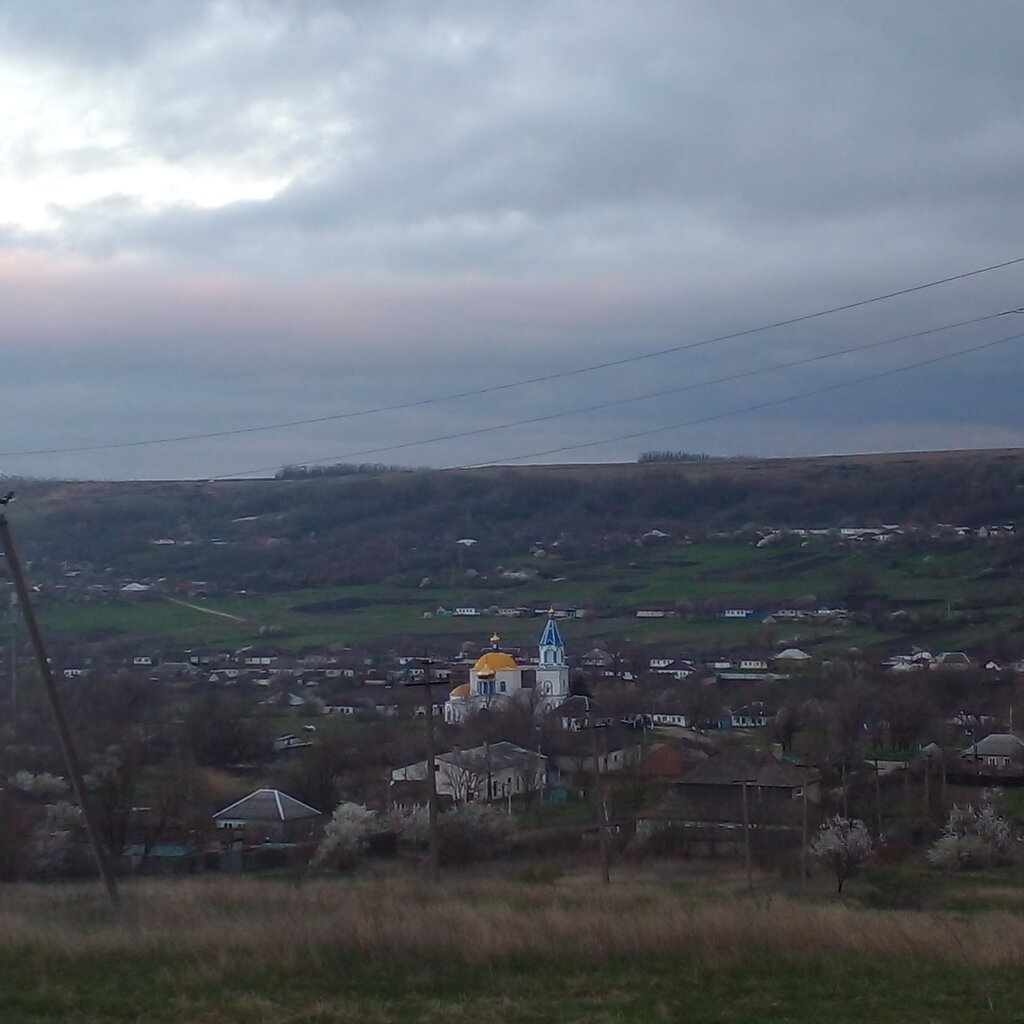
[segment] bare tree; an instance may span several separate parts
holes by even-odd
[[[444,785],[450,793],[455,804],[464,804],[476,798],[482,787],[486,788],[486,767],[483,762],[478,763],[457,758],[453,760],[441,760],[438,764],[438,773]],[[486,799],[491,798],[488,793]]]
[[[788,751],[792,750],[794,738],[804,727],[806,719],[806,713],[803,704],[792,702],[780,706],[772,722],[773,738],[782,745],[783,750]]]

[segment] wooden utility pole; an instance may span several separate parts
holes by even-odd
[[[741,781],[742,791],[742,809],[744,840],[744,849],[745,869],[748,892],[753,890],[751,853],[750,830],[747,790],[748,780],[746,773]]]
[[[882,835],[882,815],[880,795],[880,772],[877,756],[874,760],[874,783],[875,801],[876,823],[876,838],[880,840]]]
[[[597,737],[597,729],[607,728],[607,723],[596,724],[592,720],[588,727],[591,733],[591,743],[593,763],[594,768],[592,782],[594,793],[595,807],[598,824],[599,840],[602,862],[602,876],[604,884],[610,884],[610,847],[608,833],[607,809],[601,783],[600,758]]]
[[[802,788],[802,806],[801,859],[801,884],[805,888],[808,880],[807,867],[808,827],[808,792],[809,780],[805,780],[804,786]]]
[[[54,677],[51,663],[31,605],[29,591],[11,535],[5,512],[0,511],[0,540],[27,630],[29,634],[45,689],[51,706],[64,759],[75,796],[82,810],[88,837],[97,866],[111,903],[116,909],[121,905],[113,872],[95,820],[86,797],[85,785],[73,740]]]
[[[426,702],[425,714],[426,730],[428,800],[428,868],[431,881],[436,884],[439,880],[439,854],[438,809],[435,744],[432,690],[432,659],[424,657],[418,660],[423,667],[423,679],[418,682],[405,684],[409,686],[421,686],[425,688]]]
[[[18,713],[19,697],[19,655],[18,604],[16,594],[12,592],[10,596],[9,614],[10,626],[10,687],[11,721],[16,722]]]

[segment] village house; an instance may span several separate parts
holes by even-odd
[[[1024,768],[1024,742],[1012,733],[993,733],[960,751],[959,757],[963,761],[998,768]]]
[[[601,711],[590,697],[583,695],[574,695],[551,710],[548,717],[555,721],[561,730],[575,732],[586,727],[593,721],[595,716],[605,717],[605,713]]]
[[[311,747],[313,743],[313,737],[312,733],[315,733],[315,727],[307,727],[302,734],[288,734],[278,737],[273,741],[272,748],[275,753],[282,753],[297,749],[301,749]],[[312,732],[308,731],[310,728]]]
[[[762,702],[756,702],[734,710],[726,709],[729,728],[763,728],[770,722],[773,716],[766,708]]]
[[[755,613],[754,609],[750,608],[740,608],[730,607],[722,610],[719,614],[720,618],[728,620],[744,620],[752,617]]]
[[[649,717],[654,725],[672,726],[677,727],[687,728],[689,723],[687,715],[680,709],[668,710],[652,711]]]
[[[743,798],[748,800],[748,812],[764,817],[779,806],[803,797],[816,804],[820,801],[821,774],[814,768],[790,764],[765,751],[754,751],[747,748],[732,748],[724,751],[696,765],[684,774],[676,786],[677,794],[686,801],[696,815],[707,821],[743,821]]]
[[[463,750],[455,750],[437,755],[436,789],[439,796],[447,796],[456,804],[504,799],[542,790],[545,784],[548,758],[543,755],[508,742],[502,741]],[[427,778],[427,761],[422,761],[391,770],[391,784],[423,780]]]
[[[774,666],[786,671],[797,670],[807,667],[813,660],[812,656],[798,648],[791,647],[783,650],[777,654],[771,659]]]
[[[595,669],[605,672],[612,669],[614,665],[615,659],[611,654],[599,648],[594,648],[582,656],[580,663],[584,668]]]
[[[216,828],[227,833],[231,841],[295,843],[313,836],[323,813],[279,790],[264,788],[255,791],[215,813],[213,818]]]
[[[597,750],[596,761],[594,752],[595,738],[588,726],[575,733],[564,733],[550,738],[544,747],[558,771],[559,775],[580,780],[591,777],[596,770],[602,774],[620,772],[636,764],[640,756],[641,746],[631,731],[618,727],[597,728]]]

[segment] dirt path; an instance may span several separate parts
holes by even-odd
[[[242,617],[208,608],[178,599],[168,597],[167,600],[171,603],[213,616],[226,619],[240,623],[246,623],[250,621]]]

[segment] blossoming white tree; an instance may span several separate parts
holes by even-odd
[[[820,826],[818,833],[808,846],[813,857],[831,868],[837,881],[837,893],[841,893],[844,883],[862,862],[867,860],[873,852],[873,843],[863,820],[835,816],[826,819]]]
[[[364,806],[349,802],[342,802],[335,810],[324,831],[324,835],[313,858],[313,864],[317,867],[332,867],[340,869],[351,869],[363,858],[371,835],[377,823],[377,815]]]

